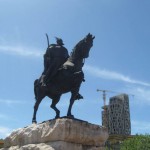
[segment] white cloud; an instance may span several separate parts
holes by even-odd
[[[147,89],[139,87],[135,90],[138,91],[136,93],[141,96],[142,100],[144,98],[145,99],[146,97],[146,100],[150,102],[150,89]]]
[[[0,126],[0,138],[4,138],[9,135],[12,131],[12,129],[6,127]]]
[[[32,48],[26,48],[19,46],[8,46],[0,45],[0,52],[4,52],[3,53],[16,55],[25,56],[37,57],[41,57],[43,53],[38,50],[36,50]]]
[[[0,115],[0,119],[2,122],[5,121],[16,121],[16,118],[9,115],[1,114]]]
[[[4,104],[10,107],[14,106],[16,104],[22,104],[20,105],[25,104],[31,104],[31,103],[24,101],[18,100],[14,100],[4,99],[0,99],[0,103]]]
[[[0,98],[0,103],[4,103],[9,105],[12,104],[22,104],[22,101],[13,100],[1,99]]]
[[[143,86],[139,87],[135,86],[137,87],[132,86],[134,87],[128,86],[125,90],[128,94],[129,92],[133,94],[135,97],[134,99],[136,100],[132,101],[136,104],[142,104],[140,105],[145,104],[143,105],[147,104],[145,105],[150,105],[150,89],[146,87],[141,87]]]
[[[145,86],[150,86],[150,83],[145,82],[133,79],[127,76],[117,72],[113,71],[105,70],[106,69],[101,69],[97,67],[89,66],[91,65],[86,65],[84,68],[86,71],[93,75],[97,77],[106,79],[115,80],[121,81],[129,83],[142,85]]]

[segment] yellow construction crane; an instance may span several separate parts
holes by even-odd
[[[105,90],[97,89],[97,92],[102,92],[103,94],[104,108],[106,105],[106,94],[107,92],[114,93],[121,94],[123,93],[119,92],[109,90]],[[132,94],[126,94],[132,96],[134,97],[134,95]]]

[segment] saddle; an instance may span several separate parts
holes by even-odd
[[[61,68],[68,69],[73,69],[74,68],[74,64],[68,60],[63,64],[63,67]]]

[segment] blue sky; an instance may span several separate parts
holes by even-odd
[[[47,43],[45,33],[49,33],[50,43],[55,43],[55,36],[62,38],[69,53],[77,42],[83,38],[89,32],[96,36],[94,44],[90,52],[90,56],[86,61],[84,68],[86,82],[82,84],[80,93],[84,96],[84,100],[76,101],[73,110],[74,117],[93,123],[101,125],[101,108],[103,104],[102,98],[102,94],[96,91],[97,88],[110,90],[135,95],[134,97],[130,96],[130,110],[131,116],[132,134],[141,133],[150,133],[150,120],[149,116],[150,112],[150,73],[149,69],[150,45],[150,0],[91,0],[31,0],[0,0],[0,66],[1,70],[0,77],[0,138],[6,137],[12,130],[30,125],[32,118],[34,101],[33,84],[34,80],[41,75],[43,68],[43,55],[47,47]],[[37,116],[37,121],[39,122],[53,118],[55,115],[53,110],[49,108],[51,101],[46,97],[41,104]],[[70,94],[64,94],[58,105],[62,116],[66,115],[69,103]],[[116,95],[114,93],[107,93],[107,104],[109,97]]]

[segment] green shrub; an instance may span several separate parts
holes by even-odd
[[[128,139],[122,142],[121,147],[121,149],[119,150],[150,150],[150,135],[146,134],[148,135],[136,135],[132,137],[134,138]]]

